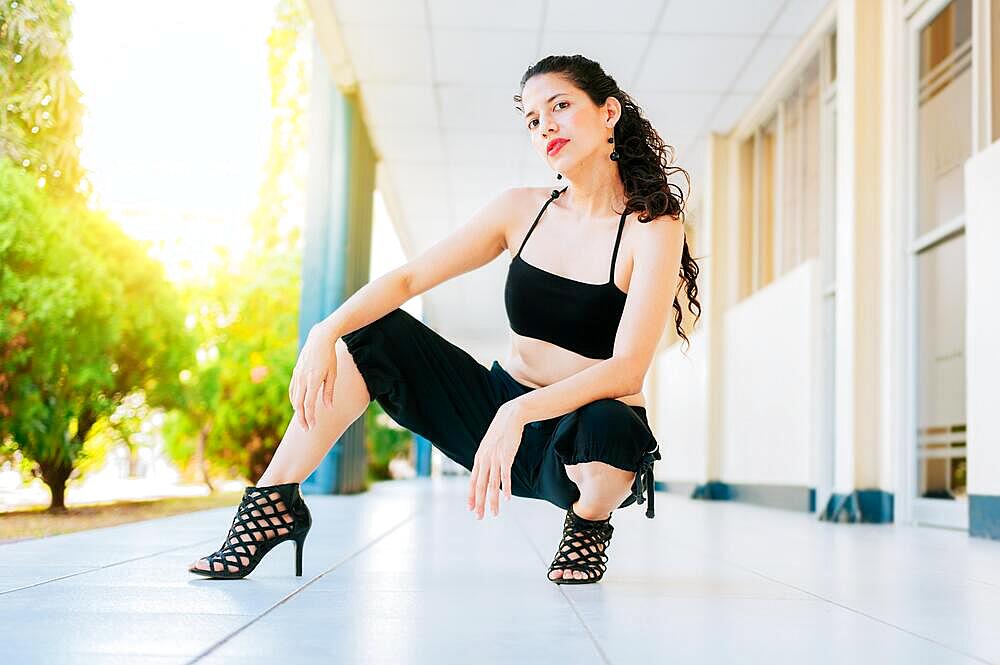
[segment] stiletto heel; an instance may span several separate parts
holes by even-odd
[[[312,523],[311,514],[301,493],[300,484],[296,482],[267,486],[247,486],[223,546],[205,558],[210,568],[206,570],[191,566],[188,572],[212,578],[239,579],[253,571],[266,554],[282,541],[293,540],[296,544],[296,576],[301,576],[303,543]]]
[[[296,576],[301,577],[302,575],[302,558],[304,541],[307,531],[298,536],[295,540],[296,549],[295,553],[296,559],[295,564]]]

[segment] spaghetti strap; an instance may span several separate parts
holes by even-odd
[[[568,189],[568,185],[562,190],[553,190],[551,194],[539,211],[536,217],[520,246],[515,256],[516,257],[520,256],[522,250],[527,241],[548,205],[560,195]]]
[[[627,212],[627,210],[622,213],[622,214],[618,230],[616,241],[613,252],[610,271],[609,282],[613,284],[614,280],[614,271],[616,259],[622,235],[625,220]]]

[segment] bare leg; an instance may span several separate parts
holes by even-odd
[[[573,465],[565,465],[567,474],[579,488],[581,496],[573,506],[573,511],[583,519],[600,520],[606,519],[631,493],[631,486],[635,476],[635,471],[626,471],[602,462],[595,461]],[[581,571],[565,571],[568,577],[571,573],[575,579],[588,578],[587,574]],[[555,569],[549,575],[549,579],[560,579],[565,572],[560,569]],[[570,560],[576,560],[579,556],[574,552],[567,555]]]
[[[338,338],[336,342],[337,365],[332,408],[325,406],[319,395],[316,404],[316,425],[309,431],[305,431],[298,423],[293,415],[278,446],[267,468],[254,486],[258,487],[302,481],[312,473],[335,442],[357,418],[363,414],[371,400],[366,385],[343,340]],[[262,519],[258,526],[275,527],[263,535],[255,533],[255,539],[288,533],[289,529],[266,522]],[[207,559],[199,559],[192,567],[209,570]],[[291,523],[291,515],[286,513],[282,522]],[[229,570],[235,572],[239,569],[230,563]],[[278,511],[284,511],[284,506],[278,501]],[[278,499],[279,495],[275,492],[270,495],[272,499]],[[248,563],[247,557],[241,557],[241,562]],[[252,552],[256,548],[251,545],[246,548]],[[216,568],[216,572],[221,572],[220,563]],[[267,506],[267,513],[275,512]]]
[[[342,339],[338,338],[336,342],[337,360],[337,374],[334,385],[333,407],[325,407],[319,394],[316,403],[316,425],[308,432],[303,430],[293,417],[267,468],[255,485],[260,486],[302,481],[312,473],[326,455],[333,444],[355,420],[363,414],[371,400],[364,381]]]

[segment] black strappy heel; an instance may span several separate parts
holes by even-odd
[[[295,541],[295,576],[302,576],[302,551],[305,538],[311,526],[311,514],[300,491],[300,484],[296,482],[261,487],[247,486],[226,539],[218,550],[205,557],[210,569],[205,570],[192,566],[188,568],[189,572],[212,578],[239,579],[249,574],[270,550],[280,543],[289,540]],[[290,514],[291,521],[285,519]],[[264,537],[258,539],[257,533]],[[279,533],[283,528],[287,532]]]
[[[562,577],[558,578],[548,577],[549,581],[559,584],[582,584],[598,582],[603,576],[608,558],[606,553],[614,529],[610,522],[611,516],[604,520],[589,520],[576,515],[571,506],[567,512],[564,524],[563,536],[558,550],[549,568],[548,576],[556,569],[563,570]],[[575,570],[583,572],[587,576],[577,579],[566,575]],[[576,553],[577,558],[571,560],[568,555]]]

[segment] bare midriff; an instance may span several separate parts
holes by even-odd
[[[546,341],[522,336],[511,331],[511,345],[508,350],[507,356],[499,361],[504,370],[520,383],[536,388],[543,387],[567,378],[602,361],[598,359],[586,357]],[[641,391],[630,395],[615,398],[627,404],[646,407],[645,397]]]

